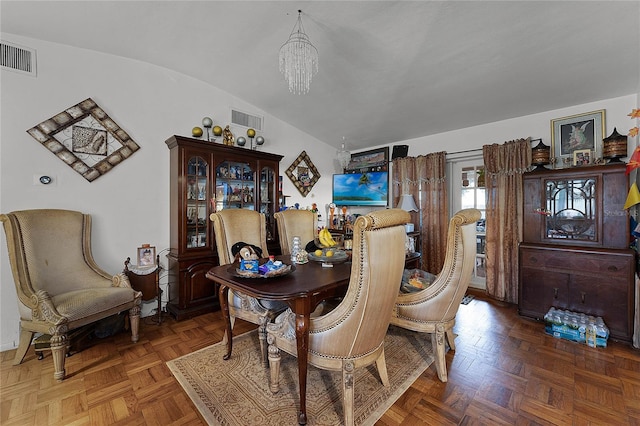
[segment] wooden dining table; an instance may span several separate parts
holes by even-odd
[[[348,286],[352,263],[348,262],[332,264],[332,267],[323,267],[321,263],[310,260],[308,263],[294,265],[295,270],[285,275],[269,278],[248,278],[240,276],[237,272],[238,264],[224,265],[213,267],[207,272],[206,277],[220,286],[218,292],[221,309],[226,325],[227,336],[232,336],[228,302],[228,291],[231,289],[259,299],[286,302],[295,315],[297,354],[299,380],[300,406],[298,416],[298,424],[307,424],[306,405],[306,394],[308,359],[308,349],[310,316],[319,303],[327,299],[344,295]],[[229,338],[227,342],[227,351],[223,358],[227,361],[231,356],[233,339]],[[287,264],[291,264],[290,256],[276,256],[276,260],[281,260]]]

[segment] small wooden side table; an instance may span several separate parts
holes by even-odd
[[[405,259],[405,269],[420,269],[421,253],[417,252],[412,252],[414,253],[407,253]]]
[[[162,321],[161,299],[162,291],[159,285],[159,275],[160,269],[159,254],[156,258],[156,262],[154,266],[139,267],[130,263],[130,259],[128,256],[125,262],[125,267],[123,272],[127,275],[133,289],[142,292],[142,301],[148,301],[157,298],[157,317],[151,320],[159,326]]]

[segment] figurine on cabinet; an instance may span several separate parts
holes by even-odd
[[[230,129],[228,124],[224,129],[223,132],[223,136],[224,144],[227,145],[233,146],[234,144],[234,136]]]

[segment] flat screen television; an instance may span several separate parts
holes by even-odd
[[[388,171],[379,171],[375,172],[369,172],[346,174],[333,174],[332,200],[338,206],[387,206],[388,200],[389,185],[388,178]]]

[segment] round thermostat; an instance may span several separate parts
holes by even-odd
[[[39,178],[39,181],[43,184],[50,184],[52,180],[51,177],[44,175]]]

